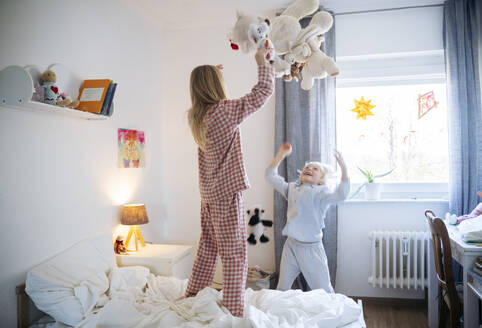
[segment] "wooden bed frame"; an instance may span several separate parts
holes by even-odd
[[[25,283],[20,285],[16,286],[17,303],[17,328],[27,328],[34,323],[43,316],[46,314],[37,309],[25,291]]]

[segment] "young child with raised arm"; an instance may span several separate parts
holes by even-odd
[[[289,143],[284,143],[280,148],[272,162],[266,170],[266,178],[276,191],[282,194],[288,200],[287,213],[287,221],[282,233],[287,239],[284,245],[281,258],[279,280],[277,290],[289,290],[297,276],[302,273],[311,289],[323,289],[329,293],[335,293],[331,285],[327,259],[322,242],[325,215],[329,206],[345,199],[349,192],[350,185],[345,163],[340,152],[335,151],[335,157],[341,169],[341,181],[333,192],[325,185],[327,176],[332,170],[328,165],[317,162],[311,162],[306,164],[301,173],[298,181],[288,183],[277,173],[277,169],[282,160],[291,154],[292,148]]]
[[[201,234],[196,257],[185,295],[187,297],[194,296],[202,289],[211,285],[215,271],[217,255],[219,254],[223,265],[224,286],[223,291],[223,303],[233,316],[243,317],[244,307],[244,294],[247,271],[247,238],[245,216],[241,191],[250,187],[245,171],[242,152],[239,126],[247,117],[255,112],[265,104],[274,91],[274,69],[265,62],[266,50],[260,50],[255,53],[258,75],[258,82],[247,95],[235,100],[226,99],[224,84],[220,66],[203,65],[193,69],[190,79],[190,91],[192,106],[188,113],[189,124],[195,141],[198,146],[199,184],[201,200]]]

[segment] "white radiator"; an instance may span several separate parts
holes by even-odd
[[[428,282],[429,240],[429,233],[422,231],[372,231],[368,234],[371,241],[371,276],[367,279],[374,287],[399,288],[407,288],[422,289],[428,286]]]

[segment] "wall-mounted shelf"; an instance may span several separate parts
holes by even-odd
[[[25,68],[18,66],[9,66],[0,72],[0,108],[5,108],[35,112],[45,112],[80,118],[88,120],[106,120],[109,116],[63,107],[48,104],[31,100],[34,90],[34,81],[40,81],[41,71],[35,66],[26,66]],[[58,64],[55,64],[48,67],[56,72],[57,78],[56,84],[73,99],[77,99],[82,80],[63,66]]]
[[[31,101],[22,104],[14,105],[10,105],[0,104],[0,107],[35,112],[47,112],[79,118],[83,119],[92,120],[104,120],[108,118],[108,116],[78,110],[62,107],[47,104],[39,102]]]

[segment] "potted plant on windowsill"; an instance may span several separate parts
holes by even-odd
[[[352,195],[350,198],[354,198],[364,187],[365,189],[365,199],[370,200],[375,200],[380,198],[380,191],[381,184],[376,182],[374,180],[388,175],[393,172],[394,168],[387,172],[382,174],[375,175],[369,170],[364,170],[359,167],[358,168],[362,174],[363,174],[367,181],[360,186]]]

